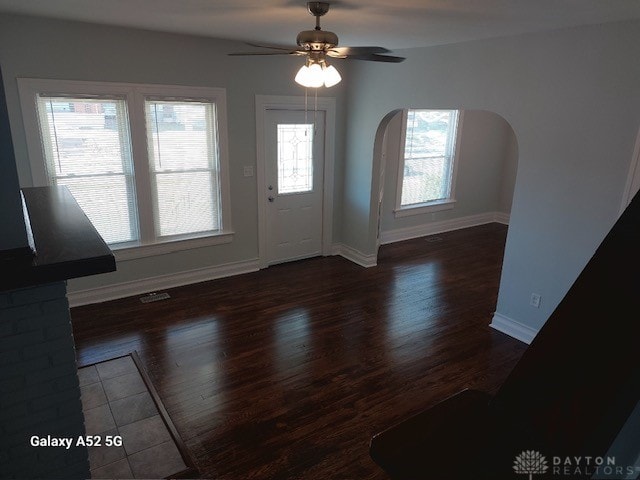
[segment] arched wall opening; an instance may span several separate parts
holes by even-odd
[[[518,164],[518,142],[514,131],[510,124],[500,115],[486,110],[459,110],[457,138],[455,148],[454,192],[453,197],[455,201],[450,208],[430,210],[416,208],[414,212],[399,209],[399,198],[403,175],[406,171],[402,161],[403,147],[405,139],[402,121],[405,109],[395,109],[384,116],[377,130],[374,149],[374,187],[371,195],[376,196],[377,206],[378,246],[380,245],[492,222],[498,222],[508,225]],[[430,109],[419,105],[418,109]]]

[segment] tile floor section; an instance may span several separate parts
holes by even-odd
[[[187,469],[185,464],[131,356],[123,357],[78,369],[87,435],[99,435],[103,440],[103,445],[98,447],[89,447],[89,456],[92,479],[117,478],[123,479],[158,478],[165,478]],[[121,436],[122,446],[104,446],[105,436]]]

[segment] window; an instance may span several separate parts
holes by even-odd
[[[313,190],[313,124],[277,124],[277,148],[278,194],[299,193],[309,192]]]
[[[126,102],[121,99],[108,100],[46,96],[40,95],[38,99],[39,124],[47,171],[51,184],[66,185],[108,244],[114,244],[134,241],[138,238],[137,219],[135,201],[132,159],[127,121]]]
[[[459,110],[419,110],[411,109],[404,111],[402,126],[404,140],[401,145],[398,180],[398,189],[396,205],[396,216],[403,216],[429,212],[453,207],[454,202],[457,138],[459,134]]]
[[[215,118],[214,105],[210,103],[196,102],[175,102],[145,101],[148,150],[151,158],[150,169],[154,205],[156,234],[161,237],[219,230],[220,222],[217,173]]]
[[[229,198],[226,150],[225,90],[210,88],[18,79],[33,176],[35,185],[66,185],[107,243],[121,254],[117,258],[128,258],[231,241]]]

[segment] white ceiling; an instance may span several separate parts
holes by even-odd
[[[339,34],[341,46],[373,45],[396,49],[434,45],[574,26],[640,18],[640,0],[396,0],[392,1],[374,0],[336,0],[327,15],[322,18],[322,28]],[[0,11],[77,20],[104,24],[128,26],[160,31],[194,34],[220,38],[293,46],[298,31],[314,28],[314,19],[306,12],[306,0],[0,0]]]

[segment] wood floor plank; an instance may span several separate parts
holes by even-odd
[[[267,478],[272,479],[383,479],[387,477],[369,457],[368,446],[371,435],[467,387],[494,393],[525,350],[525,345],[488,327],[496,304],[507,226],[490,224],[382,246],[377,267],[365,269],[339,257],[317,258],[270,267],[261,271],[169,290],[171,299],[142,305],[137,297],[71,309],[79,365],[91,364],[136,350],[203,477],[227,479]]]

